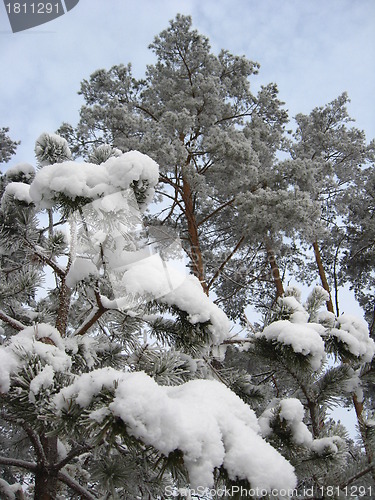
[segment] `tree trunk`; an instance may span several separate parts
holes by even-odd
[[[269,241],[267,239],[266,241],[266,247],[268,260],[271,268],[272,276],[276,289],[276,298],[281,297],[284,295],[284,289],[280,275],[280,271],[276,261],[276,257]]]
[[[208,286],[206,282],[202,252],[200,246],[198,230],[198,226],[194,210],[193,194],[192,193],[190,184],[185,175],[183,175],[182,197],[185,209],[185,213],[187,221],[190,247],[190,256],[194,275],[199,279],[204,291],[208,296]]]
[[[357,419],[359,429],[366,454],[368,463],[371,465],[373,460],[373,450],[369,447],[368,438],[364,421],[363,416],[363,401],[359,401],[357,396],[355,393],[352,397],[354,407]],[[375,466],[373,465],[371,469],[371,473],[374,481],[375,481]]]
[[[319,247],[317,242],[316,240],[313,242],[313,246],[315,257],[316,262],[318,267],[319,275],[321,280],[322,286],[329,294],[329,299],[326,303],[327,309],[329,312],[334,313],[334,310],[329,287],[322,261]]]
[[[56,499],[57,493],[57,487],[58,481],[57,477],[58,471],[54,469],[54,465],[57,461],[58,456],[57,451],[57,437],[51,437],[41,436],[40,440],[42,444],[45,457],[45,460],[41,460],[38,464],[35,474],[34,500],[52,500]]]
[[[59,307],[56,322],[56,327],[62,338],[66,335],[67,324],[69,311],[70,307],[70,299],[71,293],[70,289],[66,286],[65,282],[65,278],[61,279],[59,298]]]

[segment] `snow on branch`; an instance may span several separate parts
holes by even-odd
[[[143,372],[124,373],[110,368],[104,368],[77,377],[73,384],[61,390],[54,398],[57,413],[66,410],[74,403],[88,411],[93,400],[99,397],[102,390],[113,390],[114,395],[113,400],[109,405],[91,412],[91,419],[100,425],[101,420],[110,414],[122,421],[128,434],[155,448],[165,456],[176,450],[182,451],[192,486],[212,486],[214,479],[214,469],[224,466],[230,478],[248,480],[252,486],[268,489],[294,488],[296,480],[293,467],[270,445],[260,437],[260,429],[255,414],[242,400],[223,384],[213,380],[193,380],[178,386],[160,386],[150,377]]]
[[[17,320],[16,320],[5,313],[4,311],[0,310],[0,319],[7,323],[8,324],[13,328],[16,330],[20,331],[27,327]]]
[[[30,195],[35,204],[41,208],[51,208],[62,196],[73,201],[78,198],[93,199],[131,188],[136,184],[144,184],[144,198],[140,204],[144,208],[151,200],[154,193],[154,188],[158,181],[159,172],[157,163],[147,156],[137,151],[131,151],[116,157],[112,157],[100,165],[92,163],[81,163],[69,161],[47,165],[38,171],[30,187]]]

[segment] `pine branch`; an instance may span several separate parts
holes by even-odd
[[[17,320],[14,319],[9,316],[2,310],[0,310],[0,319],[4,321],[10,325],[13,328],[18,331],[21,331],[25,329],[27,327]]]
[[[197,223],[198,227],[204,223],[215,215],[220,211],[230,205],[235,201],[235,198],[233,198],[221,205],[212,212],[205,217],[200,221]]]
[[[244,240],[244,236],[242,236],[232,251],[229,255],[222,263],[210,281],[207,286],[208,291],[209,290],[216,279],[221,273],[223,270],[225,266],[237,251],[241,245]]]
[[[355,475],[348,479],[339,486],[340,489],[343,489],[357,480],[369,473],[373,473],[374,469],[374,465],[372,464],[365,469],[361,471]]]
[[[0,455],[0,465],[3,465],[14,466],[22,468],[32,472],[35,472],[37,468],[37,464],[33,462],[29,462],[24,460],[6,457],[1,457]]]
[[[74,334],[76,336],[80,335],[84,335],[100,318],[105,312],[109,310],[109,309],[105,307],[102,303],[101,298],[99,292],[95,291],[95,295],[98,307],[97,308],[89,317],[85,322]]]
[[[93,447],[89,445],[84,445],[86,446],[78,446],[72,450],[68,454],[64,459],[54,465],[54,468],[58,470],[62,469],[63,467],[69,463],[74,458],[78,456],[91,450]]]
[[[52,268],[52,269],[61,279],[65,278],[67,273],[61,268],[50,258],[38,251],[33,244],[26,240],[27,245],[31,248],[34,254],[42,263],[47,265]]]
[[[68,486],[74,491],[80,495],[82,499],[89,500],[96,500],[97,497],[93,496],[87,489],[82,486],[75,480],[70,476],[64,472],[60,471],[59,471],[57,476],[59,480]]]
[[[139,104],[137,104],[133,106],[138,110],[142,111],[150,117],[156,122],[158,122],[159,121],[157,117],[150,111],[144,107]]]
[[[43,464],[47,464],[47,459],[41,442],[39,437],[33,430],[26,422],[22,422],[22,426],[29,438],[33,446],[39,462],[41,461]]]

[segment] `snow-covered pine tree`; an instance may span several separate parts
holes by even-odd
[[[32,498],[39,500],[70,498],[166,498],[179,487],[209,487],[215,484],[239,484],[264,490],[293,488],[296,480],[293,468],[284,457],[262,438],[257,418],[248,405],[223,383],[214,365],[213,351],[228,338],[230,325],[226,316],[206,295],[198,279],[186,272],[179,259],[179,246],[169,234],[167,241],[143,226],[141,215],[152,197],[159,178],[158,166],[150,157],[135,151],[125,153],[106,146],[94,151],[89,162],[73,162],[66,141],[57,135],[44,133],[36,141],[37,170],[27,163],[11,166],[2,177],[0,246],[1,250],[0,299],[1,338],[0,352],[1,452],[0,463],[3,473],[0,488],[2,498]]]
[[[357,444],[344,426],[332,418],[332,410],[337,407],[351,407],[353,393],[361,402],[371,380],[363,373],[368,373],[375,354],[375,343],[369,335],[368,328],[364,321],[346,314],[337,317],[324,308],[329,294],[318,285],[312,291],[303,305],[300,291],[294,287],[287,288],[283,297],[278,299],[268,324],[258,330],[249,329],[246,341],[237,339],[241,349],[231,347],[227,355],[226,369],[234,372],[240,368],[251,375],[249,381],[253,391],[257,389],[260,395],[256,409],[263,434],[295,467],[298,480],[296,495],[302,498],[349,498],[361,488],[361,497],[372,499],[374,484],[374,465],[368,458],[375,445],[374,422],[370,413],[363,415],[361,433],[366,433],[366,454],[361,443]]]
[[[243,214],[237,209],[237,198],[247,199],[250,193],[259,192],[258,200],[264,197],[265,184],[276,184],[271,169],[275,153],[280,147],[287,117],[275,84],[266,85],[254,96],[250,82],[258,71],[259,65],[243,56],[234,55],[223,49],[217,56],[212,51],[207,38],[193,29],[191,17],[179,15],[154,40],[150,47],[156,58],[155,64],[148,66],[145,77],[136,81],[132,74],[131,66],[117,65],[108,70],[100,69],[82,82],[80,93],[86,101],[80,112],[80,120],[76,128],[65,124],[58,131],[67,139],[74,154],[87,155],[91,144],[107,143],[124,150],[135,149],[152,156],[160,164],[160,183],[156,191],[164,202],[161,206],[159,224],[177,229],[189,258],[192,271],[198,278],[207,292],[213,291],[223,299],[222,306],[234,318],[251,294],[253,302],[256,285],[271,281],[264,234],[256,234],[253,227],[243,227]],[[268,294],[267,287],[262,286],[261,295]]]
[[[320,217],[322,222],[311,235],[312,240],[308,243],[312,244],[316,263],[313,273],[318,269],[322,285],[329,293],[334,292],[327,304],[328,311],[339,313],[338,287],[345,283],[345,278],[340,281],[340,262],[345,246],[347,225],[343,223],[343,218],[347,217],[348,207],[348,197],[345,193],[353,187],[361,177],[361,173],[373,154],[373,145],[367,145],[364,132],[352,126],[353,119],[349,115],[347,108],[349,101],[348,95],[344,93],[325,106],[314,108],[309,115],[300,114],[296,116],[297,129],[290,150],[292,161],[286,161],[284,165],[284,175],[292,175],[297,186],[321,205]]]

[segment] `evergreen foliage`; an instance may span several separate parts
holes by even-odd
[[[36,167],[25,163],[10,166],[0,177],[0,471],[0,497],[5,498],[64,499],[162,499],[186,497],[190,487],[225,488],[239,498],[239,489],[261,488],[263,497],[289,487],[302,498],[351,498],[356,490],[361,498],[371,498],[375,489],[374,362],[374,143],[367,144],[363,132],[352,126],[346,93],[307,115],[297,114],[295,134],[285,131],[289,119],[273,83],[253,94],[251,84],[260,64],[224,51],[213,55],[207,38],[193,29],[191,18],[179,15],[149,45],[157,60],[139,81],[133,77],[130,64],[101,69],[82,82],[80,93],[85,100],[77,127],[64,123],[56,134],[43,133],[35,142]],[[366,322],[340,311],[339,289],[349,284],[365,314]],[[333,416],[336,408],[354,409],[358,426],[357,439]],[[0,129],[0,162],[8,162],[17,146],[5,128]],[[305,304],[297,287],[287,285],[293,275],[310,288]],[[262,313],[262,319],[252,325],[245,314],[247,305]],[[195,496],[210,499],[208,489]]]

